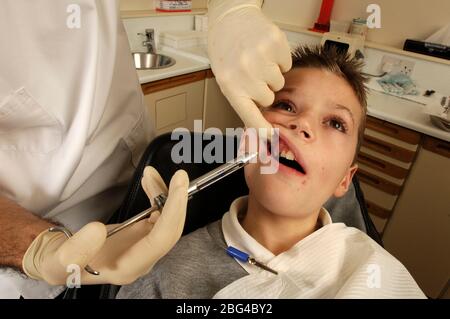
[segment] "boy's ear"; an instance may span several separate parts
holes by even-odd
[[[347,191],[352,181],[352,179],[354,175],[358,168],[358,164],[353,164],[348,170],[346,174],[338,186],[334,193],[335,198],[336,197],[342,197]]]

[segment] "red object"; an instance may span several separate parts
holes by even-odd
[[[330,22],[332,7],[333,9],[334,0],[322,0],[322,3],[319,16],[317,21],[314,25],[314,27],[310,29],[311,31],[322,32],[320,33],[328,32],[330,28]]]

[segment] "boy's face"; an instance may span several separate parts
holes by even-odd
[[[260,163],[250,164],[245,167],[245,174],[250,193],[265,209],[283,216],[297,217],[317,211],[333,195],[339,197],[345,194],[351,182],[352,177],[357,168],[352,162],[354,157],[362,113],[361,106],[350,85],[343,79],[331,72],[315,68],[295,68],[285,74],[285,87],[276,93],[274,104],[263,112],[264,116],[274,127],[279,128],[280,138],[279,148],[280,154],[290,151],[286,157],[291,159],[293,153],[296,162],[301,165],[302,169],[295,168],[280,163],[278,170],[275,174],[260,174]]]

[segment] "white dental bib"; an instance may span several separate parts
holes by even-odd
[[[288,250],[276,256],[260,244],[243,229],[238,220],[238,212],[245,210],[247,206],[247,197],[242,197],[235,200],[232,204],[229,211],[222,217],[222,229],[227,245],[235,247],[249,254],[257,260],[277,271],[276,275],[249,264],[238,262],[249,274],[235,281],[218,292],[213,298],[368,298],[424,298],[424,295],[404,266],[374,241],[358,229],[349,227],[342,223],[333,223],[326,209],[322,208],[319,217],[323,226],[313,233],[300,241]]]

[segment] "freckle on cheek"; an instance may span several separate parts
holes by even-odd
[[[325,167],[321,167],[321,174],[324,176],[326,173],[326,171]]]

